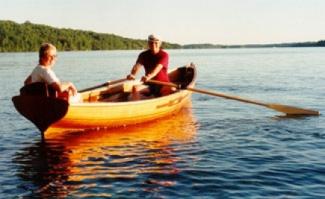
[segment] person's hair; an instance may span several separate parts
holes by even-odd
[[[49,43],[46,43],[42,44],[39,50],[39,60],[40,60],[44,57],[48,55],[51,49],[56,49],[56,48],[53,44]]]

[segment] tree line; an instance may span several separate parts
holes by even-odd
[[[77,30],[62,28],[56,28],[45,25],[33,24],[31,22],[27,21],[21,24],[11,21],[0,20],[0,52],[19,52],[38,51],[39,47],[42,43],[49,42],[53,44],[61,51],[75,51],[98,50],[118,50],[141,49],[147,48],[147,40],[134,39],[126,38],[112,34],[97,33],[90,31]],[[163,42],[163,48],[176,49],[181,47],[181,45]]]
[[[38,51],[39,47],[42,43],[49,42],[53,44],[61,51],[76,51],[99,50],[122,50],[141,49],[145,49],[147,45],[147,41],[145,40],[125,38],[117,35],[112,34],[96,33],[96,32],[53,27],[45,25],[34,24],[28,21],[21,24],[12,21],[4,20],[0,20],[0,52],[19,52]],[[325,47],[325,40],[321,40],[317,42],[284,43],[276,44],[258,44],[236,45],[206,44],[193,44],[181,45],[173,43],[163,42],[163,48],[170,49],[194,49],[229,48],[252,48],[275,47]]]

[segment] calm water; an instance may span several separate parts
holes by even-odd
[[[193,94],[192,103],[179,114],[157,122],[125,128],[71,133],[67,135],[61,134],[42,142],[40,134],[34,126],[15,111],[10,98],[17,94],[24,79],[36,64],[37,53],[0,53],[0,80],[1,86],[0,107],[0,198],[31,197],[41,197],[56,196],[62,198],[137,198],[141,197],[150,198],[316,198],[325,197],[325,115],[317,117],[290,118],[280,117],[280,113],[262,107],[200,94]],[[171,60],[171,67],[193,62],[197,64],[198,72],[197,87],[259,100],[316,109],[325,114],[325,48],[275,48],[271,49],[186,50],[170,50]],[[125,77],[140,51],[98,51],[96,52],[60,52],[58,62],[54,69],[61,80],[71,80],[80,89],[96,85],[106,81]]]

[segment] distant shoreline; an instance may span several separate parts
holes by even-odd
[[[189,49],[199,49],[203,48],[208,49],[215,49],[234,48],[268,48],[279,47],[277,48],[286,47],[325,47],[325,40],[319,40],[321,41],[313,42],[304,42],[290,43],[286,43],[266,44],[253,44],[233,45],[224,45],[204,44],[195,44],[183,45],[182,48]]]
[[[45,25],[34,24],[28,21],[21,24],[12,21],[4,20],[0,20],[0,52],[33,52],[37,51],[41,43],[48,42],[52,43],[61,51],[82,51],[105,50],[130,50],[145,49],[147,44],[146,40],[126,38],[121,36],[105,33],[98,33],[90,31],[78,30],[62,28],[57,28]],[[314,41],[290,43],[266,44],[255,44],[233,45],[212,44],[208,43],[202,44],[190,44],[182,45],[175,43],[163,42],[163,48],[168,49],[221,49],[244,48],[266,48],[279,47],[277,48],[286,47],[325,47],[325,40],[320,40],[318,41]]]

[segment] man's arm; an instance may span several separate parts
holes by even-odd
[[[51,85],[55,90],[61,93],[65,91],[72,91],[73,96],[74,95],[77,94],[77,90],[75,86],[70,82],[63,83],[57,82],[53,82]]]
[[[142,64],[138,63],[136,63],[132,68],[130,73],[127,77],[127,79],[134,80],[136,75],[142,66]]]
[[[153,70],[152,72],[143,77],[142,76],[142,81],[144,81],[144,82],[149,80],[156,76],[161,70],[162,70],[163,66],[162,64],[158,64]]]

